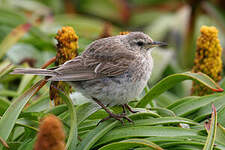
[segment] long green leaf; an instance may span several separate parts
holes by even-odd
[[[217,127],[216,136],[216,141],[219,142],[223,143],[225,146],[224,140],[225,142],[225,128],[218,123]]]
[[[23,24],[18,26],[7,36],[5,38],[2,42],[1,44],[0,42],[0,50],[1,48],[0,55],[0,59],[2,58],[9,49],[12,46],[26,33],[28,32],[31,26],[31,24],[27,23],[25,24]]]
[[[33,81],[35,80],[36,76],[25,74],[27,75],[23,75],[22,79],[17,90],[17,93],[20,94],[27,90],[32,84]]]
[[[149,126],[130,126],[132,127],[121,128],[117,128],[109,132],[103,137],[100,139],[96,146],[99,145],[100,145],[113,141],[125,138],[140,137],[149,137],[153,136],[162,137],[169,136],[173,137],[180,136],[194,136],[198,135],[198,130],[181,128],[177,127],[167,127]]]
[[[90,115],[94,113],[98,110],[100,109],[100,107],[94,103],[90,102],[86,103],[85,103],[77,107],[77,117],[78,115],[77,120],[79,125],[83,120],[84,120],[90,116]]]
[[[15,124],[17,119],[23,108],[36,91],[36,88],[37,90],[39,86],[42,81],[40,81],[37,83],[28,90],[22,95],[13,101],[12,103],[4,114],[1,120],[0,121],[0,137],[1,137],[5,140],[7,140]]]
[[[214,82],[211,78],[206,75],[202,73],[198,73],[184,72],[186,73],[174,74],[169,76],[165,78],[159,82],[152,88],[149,91],[144,97],[144,98],[140,100],[136,106],[137,107],[144,107],[151,101],[156,97],[162,93],[176,85],[178,83],[185,80],[194,80],[199,82],[206,86],[214,91],[221,92],[224,90],[220,88],[218,84]]]
[[[177,100],[173,103],[168,106],[167,105],[167,109],[170,109],[171,110],[175,107],[182,104],[183,103],[187,102],[187,101],[199,98],[198,96],[187,96],[189,97],[185,97]]]
[[[94,129],[88,133],[88,134],[85,139],[84,138],[78,147],[77,150],[88,150],[103,136],[108,132],[114,128],[118,122],[119,121],[114,121],[108,120],[110,121],[106,121],[102,123]]]
[[[4,113],[10,105],[10,102],[8,100],[1,97],[0,98],[0,115],[1,117],[3,113],[4,115]]]
[[[156,150],[163,150],[162,148],[154,143],[144,139],[130,139],[122,141],[109,144],[100,148],[99,150],[125,150],[134,148],[139,147],[148,147],[152,148]]]
[[[145,139],[155,143],[162,143],[158,145],[162,146],[162,144],[170,143],[174,143],[179,142],[183,145],[188,149],[186,144],[185,146],[185,142],[187,145],[190,142],[196,142],[194,143],[199,142],[197,143],[202,144],[201,149],[202,150],[202,149],[204,146],[205,142],[207,138],[204,136],[185,136],[169,137],[162,137],[156,136],[152,137],[146,138]],[[216,146],[214,148],[218,147],[216,148],[220,150],[221,150],[225,149],[225,145],[222,143],[220,143],[216,141],[215,144]],[[177,143],[178,146],[179,144],[180,143]],[[183,141],[184,143],[182,143]],[[175,148],[174,146],[173,148]]]
[[[135,125],[135,126],[139,126],[142,125],[140,126],[146,125],[150,126],[155,125],[173,124],[183,123],[193,125],[199,125],[199,124],[189,119],[178,117],[162,117],[158,118],[154,118],[146,119],[142,119],[134,121]]]
[[[214,101],[210,103],[205,106],[201,107],[200,109],[195,112],[195,116],[193,120],[199,122],[205,119],[209,119],[208,118],[211,114],[212,107],[212,103],[214,104],[218,113],[217,115],[218,120],[217,120],[219,124],[219,112],[225,107],[225,103],[224,98],[220,97],[220,99],[218,96],[218,98],[214,100]],[[222,116],[220,119],[224,119]]]
[[[204,146],[203,150],[213,150],[214,146],[214,143],[216,138],[217,122],[217,116],[216,109],[214,105],[212,105],[212,114],[210,128],[206,142]]]
[[[8,61],[4,61],[4,62],[0,64],[0,79],[5,75],[11,71],[15,66],[13,65]]]
[[[224,119],[225,113],[225,106],[223,106],[220,110],[219,112],[218,110],[218,123],[220,123],[224,128],[225,126],[225,117]]]
[[[72,100],[62,92],[63,91],[58,90],[65,103],[67,104],[69,110],[70,116],[70,130],[66,146],[66,149],[71,150],[75,150],[77,145],[77,138],[78,134],[77,129],[77,120],[75,108],[74,108]]]
[[[201,97],[200,97],[197,99],[190,100],[185,103],[183,103],[179,105],[178,105],[172,109],[171,109],[176,115],[181,116],[183,117],[188,115],[199,109],[204,106],[206,106],[211,103],[215,101],[219,101],[220,99],[220,101],[225,98],[225,95],[221,94],[215,94],[213,95],[209,95]]]

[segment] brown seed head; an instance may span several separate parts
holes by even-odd
[[[65,135],[63,130],[63,126],[61,122],[56,116],[52,115],[49,115],[43,119],[40,124],[39,129],[40,127],[37,137],[37,141],[36,141],[34,150],[65,150]]]

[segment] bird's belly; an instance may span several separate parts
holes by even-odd
[[[101,101],[104,105],[111,106],[117,105],[124,104],[128,103],[128,101],[133,100],[140,94],[146,85],[148,80],[150,76],[150,71],[149,73],[146,69],[145,73],[141,72],[137,72],[136,74],[133,72],[127,72],[119,76],[115,77],[107,77],[99,79],[96,79],[85,81],[74,82],[72,83],[78,91],[79,91],[85,96],[91,98],[95,98]]]

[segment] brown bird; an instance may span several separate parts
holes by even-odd
[[[18,68],[13,71],[12,74],[27,74],[42,75],[48,77],[48,81],[65,81],[70,83],[75,89],[79,91],[85,96],[92,99],[104,109],[109,115],[109,116],[101,120],[100,122],[104,121],[110,118],[114,118],[123,123],[122,118],[126,119],[131,122],[132,120],[127,117],[125,111],[126,107],[130,112],[135,113],[127,104],[128,102],[135,99],[143,90],[149,80],[153,66],[153,60],[151,56],[151,48],[158,46],[165,46],[166,44],[162,42],[155,42],[147,35],[141,32],[130,32],[130,34],[114,36],[97,40],[91,43],[81,55],[71,60],[66,62],[62,65],[48,69],[30,69]],[[115,105],[121,105],[124,110],[122,114],[114,114],[106,107]]]

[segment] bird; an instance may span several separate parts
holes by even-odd
[[[29,74],[45,76],[48,81],[62,81],[69,82],[77,91],[81,92],[84,96],[93,100],[110,115],[107,117],[102,119],[99,123],[112,118],[124,123],[123,118],[131,122],[133,121],[127,117],[126,109],[132,113],[136,113],[128,104],[128,102],[134,100],[140,95],[150,78],[153,67],[153,60],[151,53],[153,48],[159,46],[166,46],[166,42],[161,42],[153,41],[150,36],[142,32],[130,32],[129,34],[113,36],[96,40],[89,44],[85,50],[78,56],[73,59],[68,61],[61,65],[49,69],[27,68],[15,68],[11,74]],[[112,113],[107,107],[118,105],[123,107],[123,114],[118,114]]]

